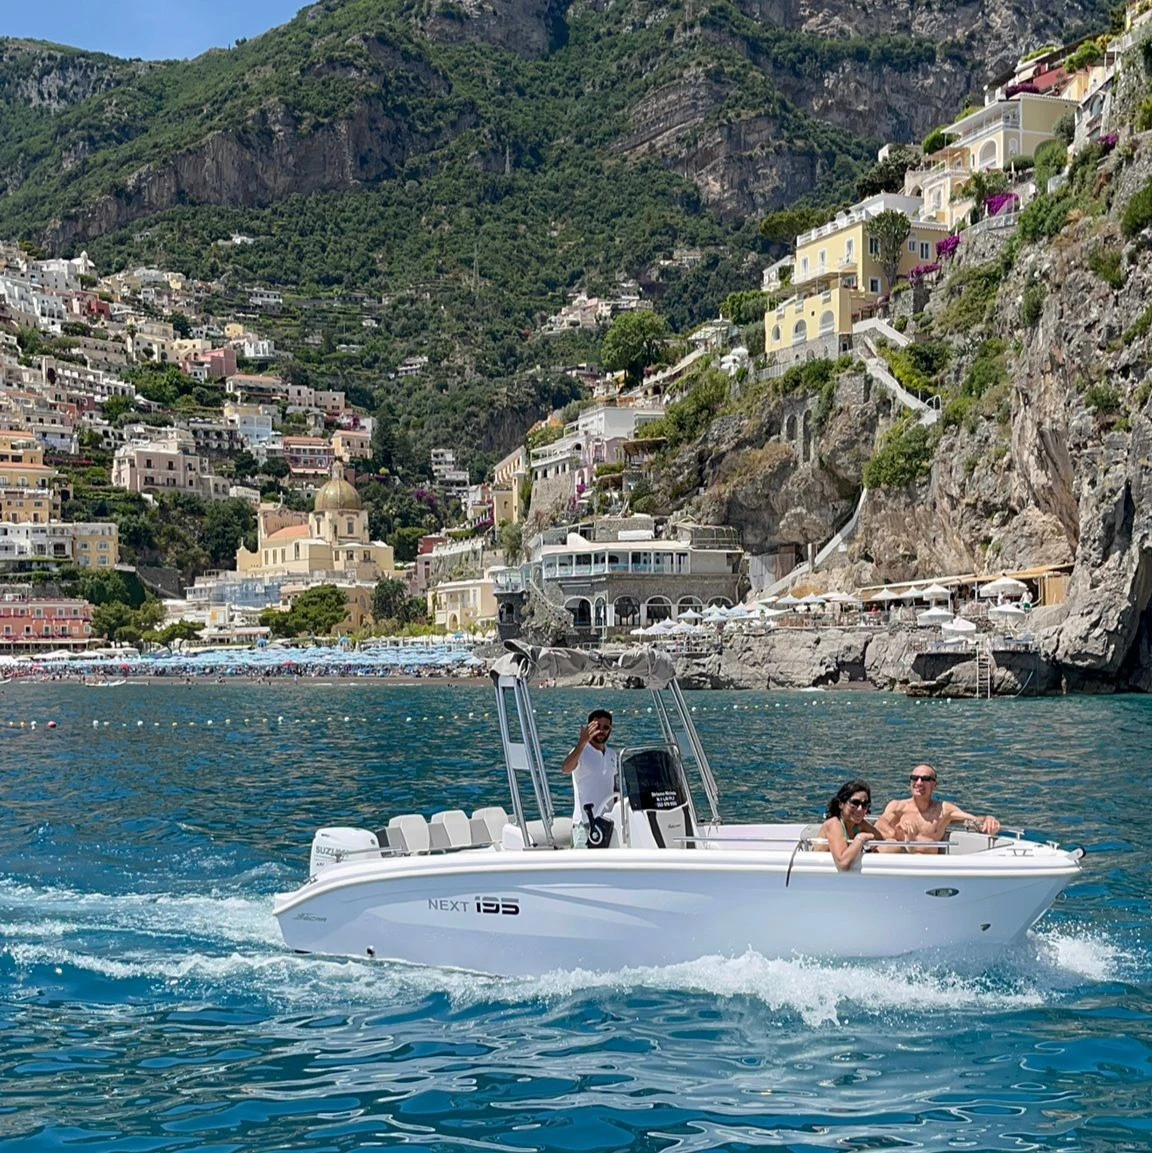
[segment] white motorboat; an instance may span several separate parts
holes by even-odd
[[[958,829],[933,853],[868,853],[843,873],[816,840],[820,827],[798,823],[727,824],[721,821],[718,786],[666,654],[644,648],[613,657],[517,647],[492,672],[510,792],[511,813],[499,808],[396,817],[381,831],[335,827],[320,829],[313,840],[309,879],[298,890],[277,896],[274,910],[287,946],[299,952],[370,957],[508,975],[528,975],[563,969],[613,970],[684,962],[706,955],[740,955],[750,950],[769,957],[878,957],[922,950],[1008,944],[1022,937],[1080,871],[1081,852],[1014,832],[990,836]],[[567,672],[575,661],[598,662],[648,685],[664,742],[621,750],[619,793],[591,837],[604,846],[572,850],[572,820],[556,817],[529,694],[529,677]]]

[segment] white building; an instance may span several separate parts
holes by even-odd
[[[251,307],[262,309],[279,309],[283,303],[283,297],[280,292],[261,288],[250,288],[248,292],[248,302]]]
[[[240,404],[235,402],[226,402],[223,408],[224,421],[237,428],[242,439],[249,448],[266,445],[274,438],[274,419],[276,410],[273,406]]]
[[[118,528],[114,522],[76,522],[24,523],[0,522],[0,561],[35,559],[39,558],[70,562],[87,568],[112,568],[118,563]]]
[[[210,500],[225,499],[229,496],[230,480],[214,475],[207,460],[196,452],[193,436],[188,430],[179,428],[156,429],[149,439],[135,439],[116,450],[113,461],[112,482],[115,487],[142,493],[185,492]]]
[[[276,352],[274,340],[248,337],[241,344],[242,355],[246,358],[252,360],[263,360],[275,358]]]

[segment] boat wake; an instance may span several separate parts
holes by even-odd
[[[767,958],[752,952],[736,957],[707,956],[686,964],[598,973],[577,970],[513,979],[385,962],[297,955],[283,949],[268,898],[234,893],[109,895],[62,888],[41,889],[0,879],[0,970],[48,995],[74,996],[81,985],[97,1000],[121,1000],[125,981],[162,998],[260,1002],[285,1012],[341,1007],[366,1011],[392,1009],[430,998],[445,999],[460,1010],[615,997],[643,992],[757,1002],[776,1013],[796,1016],[810,1027],[931,1010],[961,1014],[973,1011],[1008,1013],[1035,1008],[1083,990],[1084,985],[1126,979],[1139,972],[1143,961],[1103,935],[1066,926],[1034,932],[1016,949],[948,956],[922,955],[876,961],[827,961]]]

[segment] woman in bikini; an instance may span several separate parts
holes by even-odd
[[[871,805],[871,792],[869,784],[860,778],[843,784],[828,804],[827,818],[821,827],[819,835],[823,843],[817,844],[816,848],[832,852],[838,870],[847,870],[855,864],[870,842],[884,840],[883,834],[867,820]]]

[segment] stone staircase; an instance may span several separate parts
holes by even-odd
[[[898,338],[899,347],[906,347],[910,342],[905,336],[882,321],[865,321],[854,327],[854,333],[858,336],[857,351],[868,372],[878,382],[904,407],[918,413],[918,423],[926,427],[932,427],[940,418],[940,398],[936,396],[926,401],[906,390],[892,374],[876,349],[872,332],[877,331],[886,338],[890,334]],[[863,324],[876,325],[874,329],[861,331]]]
[[[757,596],[762,597],[779,594],[794,585],[799,578],[819,570],[822,564],[855,534],[868,493],[868,489],[864,487],[852,516],[845,523],[814,556],[811,562],[805,561],[798,565],[786,575],[764,589]]]

